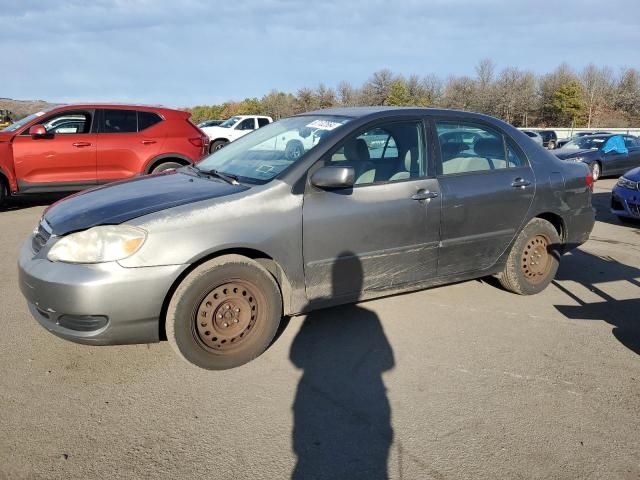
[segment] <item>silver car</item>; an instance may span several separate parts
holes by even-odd
[[[531,130],[522,130],[523,133],[528,136],[535,142],[541,146],[543,146],[543,139],[541,135],[535,131]]]
[[[68,340],[94,345],[156,342],[166,338],[181,357],[207,370],[236,367],[260,355],[274,339],[282,318],[323,307],[495,274],[504,288],[519,294],[534,294],[544,289],[554,277],[562,253],[586,241],[594,224],[590,172],[585,164],[564,162],[530,142],[524,134],[502,121],[478,114],[442,110],[378,107],[319,111],[284,119],[254,131],[211,155],[197,165],[112,184],[77,194],[50,207],[19,254],[20,286],[35,319],[49,331]],[[313,139],[305,144],[303,155],[289,155],[284,140],[293,136],[307,137],[312,131]]]

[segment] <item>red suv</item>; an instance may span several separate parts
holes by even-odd
[[[197,162],[207,153],[208,137],[189,121],[190,113],[165,108],[122,105],[64,105],[30,115],[0,131],[0,205],[9,194],[63,191],[75,191],[101,184],[142,174],[152,173]]]

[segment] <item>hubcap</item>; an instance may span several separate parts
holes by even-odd
[[[597,180],[599,178],[600,172],[600,168],[598,163],[594,163],[592,172],[592,176],[594,180]]]
[[[195,332],[197,337],[204,346],[217,351],[228,350],[245,341],[250,334],[255,324],[258,313],[258,304],[253,286],[248,283],[240,281],[234,281],[219,286],[206,295],[197,309],[194,321],[196,327]]]
[[[539,283],[545,279],[551,267],[551,258],[548,250],[549,244],[549,240],[544,235],[537,235],[529,239],[525,247],[521,261],[521,266],[522,272],[529,282],[534,283]]]

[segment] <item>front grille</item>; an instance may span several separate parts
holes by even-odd
[[[640,204],[633,203],[629,202],[627,202],[627,205],[631,213],[637,216],[640,216]]]
[[[46,222],[43,218],[34,232],[32,239],[32,248],[34,253],[38,253],[51,237],[51,229]]]

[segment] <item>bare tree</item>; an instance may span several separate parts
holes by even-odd
[[[580,76],[584,91],[585,97],[585,102],[587,109],[587,127],[591,127],[598,114],[601,107],[605,105],[607,97],[613,89],[613,75],[611,70],[607,67],[599,68],[591,62],[583,70]]]
[[[467,76],[463,76],[461,77],[449,77],[445,85],[442,99],[442,103],[444,107],[465,110],[471,110],[475,97],[475,89],[476,85],[473,79]]]
[[[340,105],[349,107],[357,105],[357,93],[351,84],[345,81],[341,81],[337,87],[337,95]]]
[[[490,114],[495,114],[496,108],[496,85],[494,84],[495,64],[489,59],[482,59],[475,68],[477,77],[476,80],[476,89],[474,105],[474,109],[483,113]]]
[[[363,96],[367,103],[371,105],[383,105],[389,94],[394,77],[391,71],[387,69],[383,69],[373,73],[371,78],[367,81],[363,87]]]

